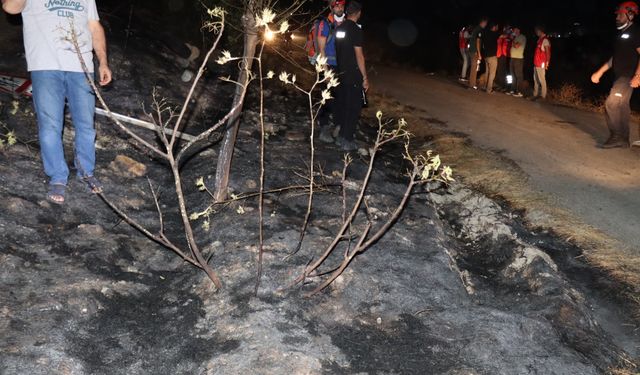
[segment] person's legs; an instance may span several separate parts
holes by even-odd
[[[350,84],[343,92],[345,96],[342,100],[345,106],[344,121],[341,125],[340,133],[340,137],[348,142],[353,142],[355,137],[355,133],[357,129],[357,125],[359,120],[362,107],[362,86],[357,84]]]
[[[539,72],[540,68],[536,67],[534,67],[534,86],[533,97],[536,98],[539,96],[540,89],[540,85]]]
[[[469,54],[467,49],[465,48],[461,48],[460,51],[461,55],[463,59],[463,64],[461,73],[460,78],[462,79],[466,79],[467,75],[467,69],[468,71],[470,61],[469,60]]]
[[[45,172],[50,179],[49,184],[67,185],[69,170],[64,157],[62,134],[64,120],[65,94],[64,73],[57,71],[33,71],[31,75],[33,95],[33,101],[38,123],[41,154]]]
[[[514,69],[513,73],[514,83],[513,87],[516,93],[521,93],[521,88],[524,81],[524,75],[523,71],[524,59],[512,59],[512,64]]]
[[[546,100],[547,92],[546,71],[546,69],[542,68],[536,68],[538,71],[538,76],[540,87],[541,92],[540,93],[542,98]]]
[[[630,107],[629,101],[634,90],[630,87],[630,78],[621,77],[616,80],[605,103],[605,118],[611,134],[611,138],[622,140],[628,143],[629,135]]]
[[[507,61],[507,57],[505,56],[500,56],[502,57],[498,58],[497,64],[496,77],[495,81],[498,86],[502,89],[506,87],[506,77]]]
[[[95,94],[90,86],[84,73],[69,72],[65,72],[67,96],[73,124],[75,131],[75,165],[77,169],[77,173],[79,177],[93,176],[95,167],[95,143],[96,133],[94,128]]]
[[[478,87],[477,86],[477,76],[479,65],[479,61],[473,53],[470,57],[471,61],[470,66],[470,70],[469,87],[474,88]]]
[[[515,59],[511,59],[509,65],[509,74],[511,77],[511,81],[509,89],[510,93],[514,93],[518,91],[517,88],[517,79],[515,75]]]
[[[489,93],[493,92],[493,86],[496,74],[497,66],[497,57],[489,57],[485,59],[486,63],[487,71],[487,82],[486,91]]]

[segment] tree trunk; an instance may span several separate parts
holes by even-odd
[[[236,115],[229,119],[226,128],[226,132],[222,144],[216,170],[216,186],[214,197],[217,202],[223,201],[227,199],[231,167],[239,125],[239,120],[242,113],[243,104],[241,102]],[[253,64],[258,40],[258,35],[255,20],[254,11],[259,0],[249,0],[245,10],[242,20],[244,31],[244,44],[242,64],[238,82],[246,84]],[[243,87],[237,86],[232,106],[236,106],[242,99]]]

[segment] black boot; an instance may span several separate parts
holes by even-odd
[[[609,139],[600,146],[601,148],[606,149],[620,148],[629,147],[629,142],[622,137],[618,135],[611,135]]]

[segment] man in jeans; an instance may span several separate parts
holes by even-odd
[[[604,73],[613,68],[616,79],[611,90],[610,94],[605,103],[606,119],[610,132],[610,138],[600,146],[606,149],[624,147],[629,147],[630,100],[634,89],[640,87],[640,66],[639,62],[640,46],[640,27],[633,22],[639,11],[638,5],[634,2],[623,2],[618,8],[616,14],[616,23],[619,32],[614,44],[614,52],[612,57],[596,72],[591,77],[592,82],[598,84]],[[632,146],[640,146],[640,142],[635,142]]]
[[[498,32],[498,24],[492,24],[489,30],[484,33],[482,41],[483,41],[483,52],[485,57],[487,81],[486,86],[486,92],[489,94],[493,93],[494,80],[495,80],[498,62],[497,54],[499,33]]]
[[[335,72],[337,66],[337,62],[335,40],[335,30],[345,19],[345,0],[330,0],[331,12],[329,16],[321,20],[318,25],[318,33],[317,37],[320,54],[327,58],[327,65]],[[318,115],[318,124],[320,128],[319,140],[328,143],[334,142],[329,121],[329,115],[333,113],[335,122],[336,90],[332,90],[332,95],[334,99],[328,101],[325,105],[320,108]]]
[[[459,33],[458,45],[462,59],[463,59],[463,64],[460,76],[459,81],[466,82],[467,80],[468,69],[470,65],[469,44],[471,36],[471,26],[465,26]]]
[[[470,69],[469,88],[477,89],[477,75],[479,68],[480,61],[482,60],[482,44],[483,32],[486,27],[488,23],[488,18],[484,17],[480,19],[479,24],[472,30],[469,46],[469,55],[471,60]]]
[[[514,27],[513,30],[514,39],[511,48],[511,53],[510,70],[512,78],[511,89],[510,94],[516,97],[523,97],[520,88],[524,79],[523,69],[524,55],[527,40],[518,27]]]
[[[337,123],[340,127],[340,132],[336,144],[346,151],[358,150],[355,141],[355,135],[363,103],[363,90],[367,91],[369,87],[363,49],[363,33],[361,27],[357,24],[362,12],[362,5],[355,0],[351,0],[346,8],[347,18],[336,30],[336,49],[338,64],[338,75],[340,82],[337,103]]]
[[[540,25],[535,27],[535,32],[538,40],[534,56],[534,91],[531,100],[535,101],[539,99],[545,100],[547,95],[547,91],[546,72],[549,68],[551,56],[551,45],[549,39],[546,34],[543,26]]]
[[[95,0],[78,0],[56,4],[51,2],[32,0],[2,0],[2,7],[7,13],[14,14],[22,13],[24,40],[28,69],[31,73],[34,105],[38,123],[41,152],[45,172],[49,178],[49,189],[46,198],[53,203],[60,204],[64,203],[66,186],[68,181],[69,169],[64,157],[62,134],[64,120],[65,100],[68,104],[75,130],[75,165],[78,175],[93,193],[101,193],[102,185],[93,175],[95,166],[95,135],[94,122],[95,96],[88,82],[77,54],[68,34],[73,24],[82,56],[89,71],[93,72],[93,52],[95,52],[99,65],[99,83],[106,86],[111,80],[111,72],[107,63],[106,40],[104,31],[99,21]]]

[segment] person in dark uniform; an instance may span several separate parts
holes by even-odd
[[[630,100],[634,89],[640,87],[640,66],[639,62],[640,50],[640,26],[635,25],[633,21],[640,11],[637,3],[630,1],[621,3],[616,12],[616,22],[619,32],[614,45],[614,52],[613,57],[591,76],[592,83],[598,84],[603,74],[612,68],[616,78],[610,93],[605,103],[606,119],[610,132],[610,138],[600,146],[606,149],[624,147],[629,147]],[[640,142],[635,142],[633,146],[640,146]]]
[[[340,127],[340,132],[336,142],[344,151],[352,151],[358,149],[355,140],[355,134],[363,103],[363,92],[368,90],[369,86],[363,49],[363,33],[361,27],[357,24],[362,12],[362,5],[354,0],[346,6],[347,19],[336,30],[336,51],[338,66],[339,91],[336,104],[337,123]]]

